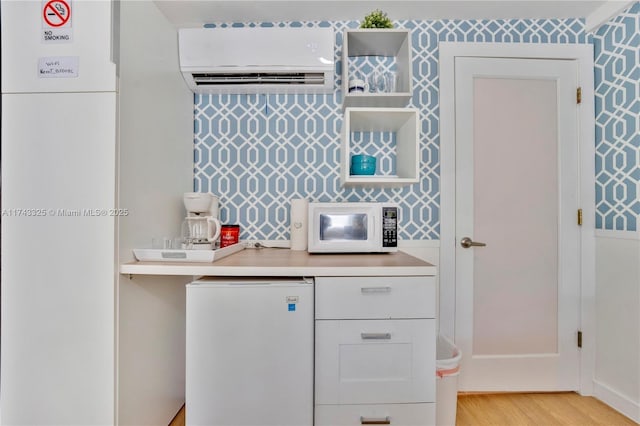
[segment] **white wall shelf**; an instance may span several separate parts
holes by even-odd
[[[407,105],[412,96],[412,68],[410,34],[408,30],[381,29],[355,29],[353,30],[345,30],[343,40],[343,57],[342,78],[343,108],[364,106],[379,107],[402,107]],[[387,93],[355,93],[351,94],[348,92],[349,74],[349,64],[351,59],[359,56],[377,56],[394,57],[396,61],[397,82],[395,92]]]
[[[412,184],[419,182],[419,127],[418,110],[411,108],[364,108],[354,107],[346,109],[343,126],[341,158],[341,178],[344,186],[367,186],[392,187]],[[350,174],[350,163],[352,154],[358,154],[362,152],[352,152],[352,136],[354,132],[390,132],[395,133],[396,141],[395,163],[396,175],[378,175],[366,176]]]

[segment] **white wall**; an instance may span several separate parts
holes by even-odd
[[[640,233],[628,232],[613,232],[599,231],[599,236],[596,240],[596,362],[594,395],[614,408],[640,423]]]
[[[152,237],[178,236],[184,213],[181,193],[193,190],[193,95],[186,87],[179,70],[176,31],[150,1],[125,1],[120,3],[120,49],[119,112],[120,126],[119,149],[119,207],[129,211],[129,215],[118,218],[119,251],[118,257],[121,262],[133,260],[132,248],[151,247]],[[191,277],[129,276],[118,275],[118,425],[167,425],[184,403],[185,323],[185,286]]]

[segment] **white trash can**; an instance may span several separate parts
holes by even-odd
[[[454,426],[456,422],[457,399],[459,366],[462,354],[456,346],[447,337],[440,335],[438,337],[436,349],[436,426]]]

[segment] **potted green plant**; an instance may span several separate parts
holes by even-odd
[[[360,28],[393,28],[393,24],[385,12],[384,12],[379,9],[375,9],[374,11],[365,16],[363,20],[360,25]]]

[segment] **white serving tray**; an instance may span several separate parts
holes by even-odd
[[[236,244],[215,250],[196,250],[174,249],[133,249],[134,255],[138,261],[179,262],[213,262],[244,249],[245,245],[241,243]]]

